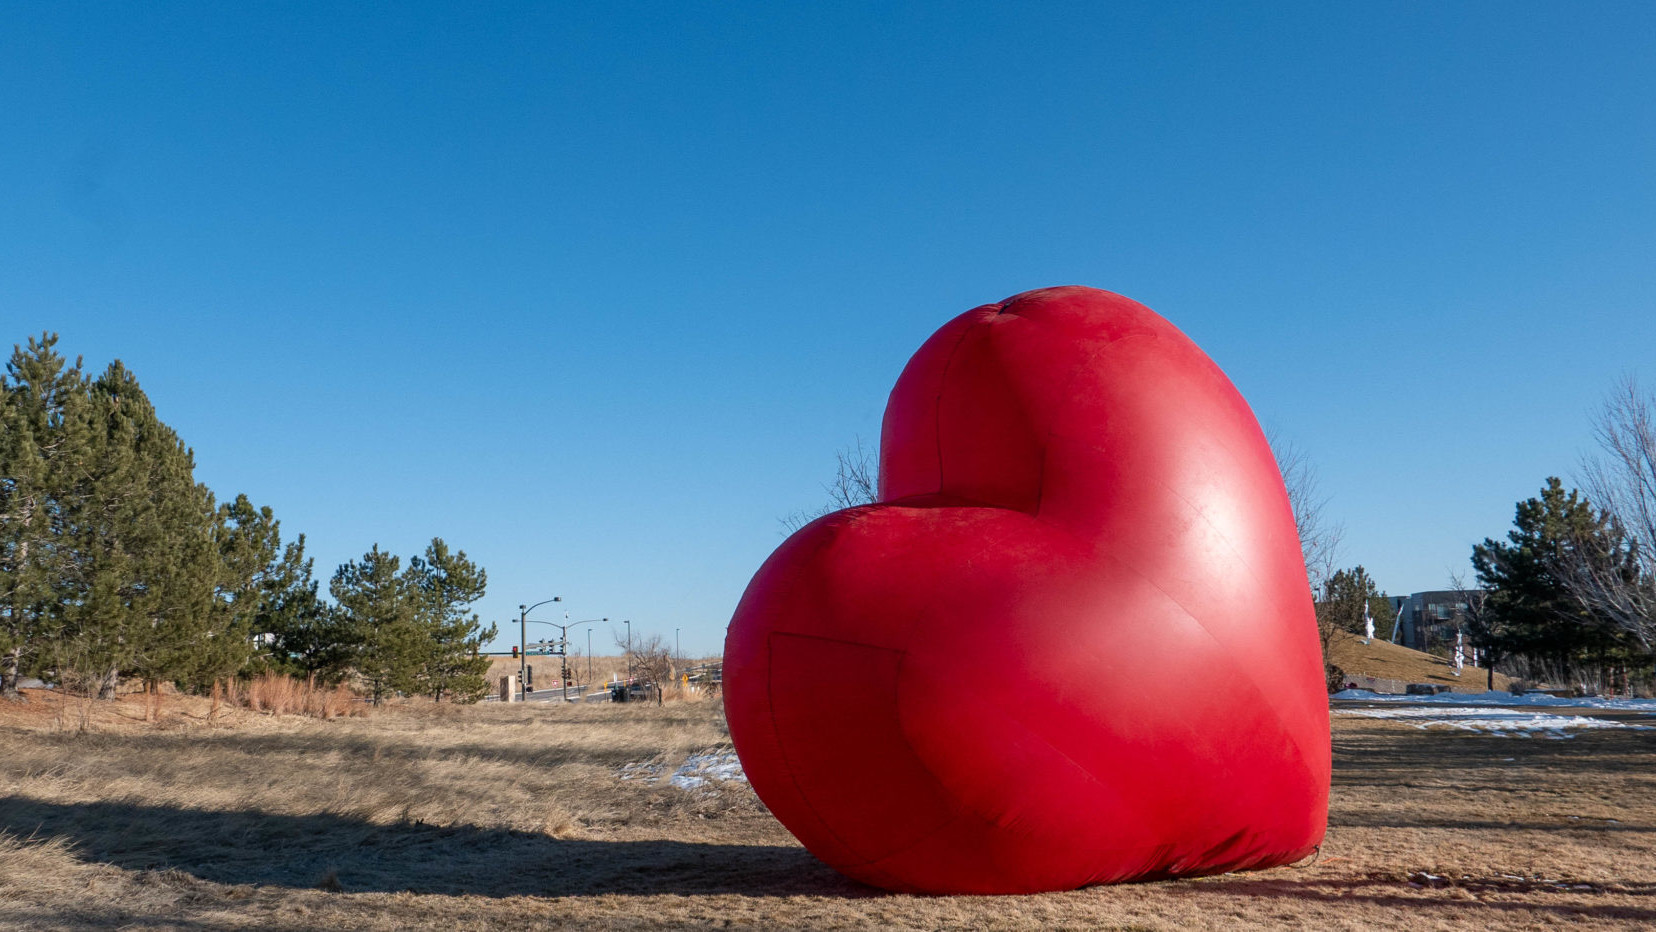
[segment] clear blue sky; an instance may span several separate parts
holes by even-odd
[[[0,24],[0,340],[51,329],[96,369],[121,357],[197,453],[199,476],[223,496],[244,491],[308,538],[322,576],[376,542],[406,556],[437,534],[481,560],[491,575],[483,616],[504,622],[521,603],[561,594],[574,617],[632,618],[639,632],[682,633],[686,652],[713,652],[747,578],[781,538],[779,515],[820,504],[837,447],[876,436],[886,392],[908,356],[937,325],[968,307],[1040,285],[1087,283],[1133,296],[1177,323],[1225,368],[1265,423],[1309,452],[1346,532],[1345,563],[1365,563],[1391,592],[1436,587],[1551,474],[1568,474],[1591,438],[1583,420],[1619,373],[1648,371],[1656,345],[1656,11],[1653,4],[761,4],[8,4]]]

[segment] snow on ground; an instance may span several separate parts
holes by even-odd
[[[617,775],[623,780],[641,780],[652,783],[657,781],[663,768],[660,764],[634,763],[624,764]]]
[[[1505,737],[1514,735],[1527,738],[1538,735],[1558,739],[1573,737],[1569,730],[1613,728],[1649,730],[1651,726],[1579,716],[1495,708],[1464,706],[1385,708],[1344,708],[1335,710],[1335,714],[1393,720],[1420,728],[1445,727],[1496,735]]]
[[[1375,702],[1391,702],[1413,704],[1438,704],[1464,706],[1549,707],[1589,708],[1607,710],[1656,712],[1656,699],[1610,698],[1589,697],[1577,698],[1563,698],[1541,693],[1516,695],[1506,692],[1487,692],[1480,694],[1456,693],[1443,693],[1435,695],[1408,695],[1380,694],[1360,689],[1342,691],[1331,695],[1330,699]]]
[[[671,784],[682,789],[690,789],[704,785],[710,780],[747,782],[736,754],[732,750],[727,752],[692,755],[668,778]]]
[[[736,754],[733,750],[726,749],[691,755],[665,779],[670,785],[687,790],[706,786],[710,781],[727,782],[746,782],[746,778]],[[651,783],[660,783],[664,768],[662,764],[630,763],[623,766],[618,774],[621,780],[641,780]]]

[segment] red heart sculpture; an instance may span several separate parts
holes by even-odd
[[[938,893],[1015,893],[1277,866],[1309,855],[1325,834],[1330,767],[1328,712],[1314,613],[1289,503],[1271,452],[1247,404],[1213,362],[1173,326],[1140,304],[1102,290],[1066,287],[1034,291],[962,314],[932,336],[903,370],[887,405],[881,443],[880,502],[827,515],[793,534],[758,571],[735,612],[725,646],[727,719],[743,768],[760,798],[815,856],[853,878],[892,890]]]

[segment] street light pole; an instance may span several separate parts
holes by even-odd
[[[681,629],[675,626],[675,651],[674,664],[675,672],[677,672],[678,665],[682,662],[682,657],[679,644],[679,633]]]
[[[533,619],[532,623],[557,628],[560,633],[557,640],[537,642],[537,646],[546,649],[547,653],[556,653],[560,658],[560,689],[563,700],[567,702],[567,681],[568,677],[567,654],[568,649],[567,634],[570,629],[602,622],[607,623],[609,618],[599,618],[570,623],[561,624]],[[589,627],[588,634],[589,650],[591,629]],[[590,656],[589,658],[589,676],[590,674]],[[565,618],[569,617],[566,611]]]
[[[527,668],[526,635],[527,614],[535,608],[553,602],[561,602],[561,597],[556,596],[528,606],[520,604],[520,672],[519,687],[526,699],[525,677]]]
[[[631,697],[631,688],[633,675],[632,668],[631,638],[630,635],[630,620],[624,620],[626,635],[626,645],[627,675],[626,694],[629,701]]]
[[[550,625],[560,629],[559,651],[560,657],[561,697],[563,701],[567,703],[567,681],[568,677],[567,658],[567,631],[571,628],[603,622],[607,622],[608,618],[599,618],[561,625],[554,624]],[[590,629],[589,627],[588,636],[590,648]]]

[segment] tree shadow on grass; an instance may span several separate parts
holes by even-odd
[[[1164,887],[1168,892],[1180,896],[1218,895],[1281,899],[1302,903],[1319,901],[1354,905],[1360,903],[1402,910],[1422,916],[1426,910],[1482,911],[1490,914],[1517,913],[1529,916],[1544,914],[1567,919],[1622,920],[1656,924],[1656,908],[1611,903],[1545,902],[1562,891],[1543,883],[1513,883],[1501,878],[1470,878],[1455,884],[1469,890],[1484,892],[1528,893],[1540,889],[1542,902],[1534,898],[1505,900],[1425,897],[1404,881],[1365,879],[1315,879],[1300,881],[1261,878],[1256,880],[1217,878],[1204,881]],[[1591,892],[1643,897],[1656,893],[1656,884],[1619,882],[1603,887],[1594,884]]]
[[[132,870],[177,870],[214,883],[338,889],[348,892],[402,892],[482,896],[703,895],[873,897],[886,894],[843,878],[798,846],[715,844],[665,840],[631,841],[559,840],[543,834],[470,826],[434,826],[412,823],[382,825],[335,814],[285,815],[256,811],[217,811],[111,802],[62,803],[7,796],[0,799],[0,830],[18,837],[61,838],[84,860]]]
[[[537,746],[511,746],[481,742],[445,744],[437,747],[422,742],[417,734],[373,736],[317,732],[306,734],[266,734],[224,733],[203,735],[187,732],[154,734],[100,735],[100,740],[119,747],[131,747],[147,753],[195,750],[208,741],[213,749],[264,760],[272,756],[302,756],[306,754],[336,754],[347,760],[376,761],[428,760],[437,757],[464,757],[522,766],[548,767],[575,761],[617,767],[649,756],[649,751],[638,747],[590,748],[553,745]]]
[[[1389,723],[1346,720],[1334,739],[1334,784],[1342,787],[1390,787],[1419,781],[1440,779],[1443,773],[1455,773],[1459,783],[1470,777],[1495,781],[1508,780],[1507,786],[1519,787],[1533,779],[1533,771],[1566,772],[1587,779],[1599,774],[1612,775],[1643,767],[1656,747],[1656,730],[1577,730],[1567,739],[1517,737],[1477,733],[1446,728],[1408,729]]]

